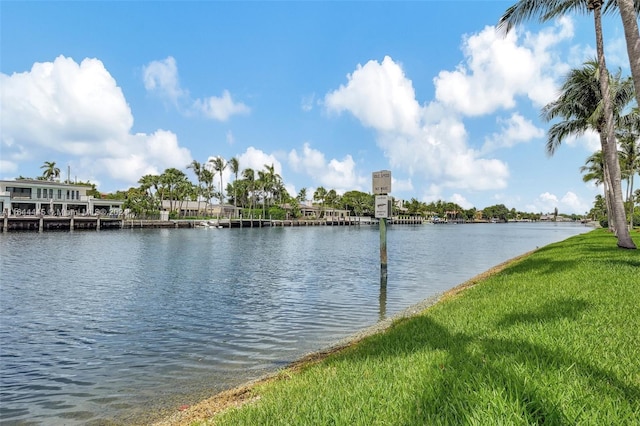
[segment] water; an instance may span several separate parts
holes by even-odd
[[[395,226],[388,230],[389,265],[386,297],[380,297],[379,232],[375,227],[323,227],[242,229],[136,230],[53,233],[11,233],[0,235],[0,424],[64,424],[145,423],[184,404],[191,404],[216,392],[273,371],[310,352],[319,350],[429,297],[446,290],[514,256],[588,230],[577,224],[506,224]]]

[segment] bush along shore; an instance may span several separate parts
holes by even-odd
[[[413,316],[398,319],[385,331],[374,334],[331,354],[312,357],[263,381],[219,395],[181,413],[166,424],[233,425],[318,424],[355,425],[562,424],[638,424],[640,414],[640,252],[616,248],[612,241],[616,237],[604,230],[595,230],[542,248],[513,262],[482,280],[469,283],[444,295],[438,303]],[[640,233],[636,230],[631,233],[636,244],[640,243]]]

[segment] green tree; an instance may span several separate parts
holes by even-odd
[[[251,210],[255,209],[256,193],[255,195],[256,189],[256,178],[254,169],[250,168],[245,168],[242,173],[243,179],[246,183],[246,188],[248,192],[247,197],[251,201],[250,206]]]
[[[237,157],[233,157],[229,160],[228,164],[230,168],[231,172],[234,176],[234,184],[238,179],[238,175],[240,171],[240,166],[239,161]],[[237,189],[235,184],[233,188],[234,207],[237,207]]]
[[[186,167],[192,169],[196,177],[197,181],[197,193],[198,211],[198,215],[200,211],[200,202],[204,192],[203,183],[203,173],[202,173],[204,169],[201,163],[196,160],[194,160]]]
[[[345,192],[341,198],[342,205],[345,209],[349,210],[356,216],[374,216],[374,202],[375,198],[374,195],[354,190]]]
[[[551,156],[564,139],[570,135],[581,135],[588,130],[594,130],[600,137],[601,147],[606,148],[606,123],[599,79],[599,65],[596,61],[592,60],[587,62],[580,68],[572,70],[565,79],[561,88],[561,92],[556,100],[546,105],[542,110],[543,119],[550,121],[555,118],[562,118],[559,122],[552,125],[548,132],[547,151]],[[610,93],[613,97],[610,103],[616,124],[624,122],[620,114],[633,98],[633,87],[628,79],[622,81],[619,72],[614,76],[610,78]],[[614,207],[616,192],[612,177],[608,170],[610,166],[606,156],[602,155],[603,169],[603,181],[609,216],[608,225],[616,230],[621,239],[617,225]],[[627,232],[623,210],[622,226]],[[615,163],[620,173],[619,159]]]
[[[59,180],[60,174],[60,169],[56,166],[56,162],[51,162],[45,161],[43,165],[40,167],[43,171],[42,178],[50,181]]]
[[[504,222],[508,222],[509,210],[504,204],[499,204],[483,208],[483,216],[488,219],[492,220],[493,219]]]
[[[223,172],[227,165],[226,161],[220,156],[218,156],[208,161],[212,166],[215,173],[219,174],[220,179],[219,194],[219,202],[222,207],[224,202],[223,183]]]
[[[188,190],[190,182],[184,172],[175,168],[167,168],[160,176],[159,180],[161,185],[160,189],[162,202],[167,196],[169,200],[169,211],[172,212],[178,209],[178,201],[183,200]]]
[[[626,196],[629,212],[628,216],[630,230],[633,226],[634,206],[633,196],[634,180],[635,175],[640,173],[640,115],[637,107],[624,117],[624,123],[617,133],[620,148],[621,168],[622,178],[626,180],[627,184],[627,192]]]
[[[321,217],[323,217],[324,209],[325,205],[325,201],[327,194],[327,190],[323,187],[321,186],[315,189],[313,196],[313,201],[319,202],[321,207],[320,216]]]
[[[601,140],[602,150],[604,154],[606,166],[606,172],[611,180],[612,196],[611,204],[613,209],[612,216],[615,220],[615,228],[619,247],[631,249],[635,249],[636,247],[630,236],[626,223],[624,207],[622,198],[620,166],[618,160],[614,127],[614,115],[609,84],[609,77],[605,60],[602,27],[602,12],[603,0],[557,0],[553,1],[537,0],[521,0],[507,9],[499,21],[499,27],[508,32],[516,25],[536,16],[542,21],[547,21],[572,12],[584,13],[593,12],[598,66],[598,73],[602,103],[604,136]]]

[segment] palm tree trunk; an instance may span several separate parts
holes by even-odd
[[[621,176],[619,161],[616,146],[613,109],[611,102],[609,83],[609,78],[604,55],[601,15],[601,10],[602,0],[590,0],[589,5],[593,7],[597,47],[597,52],[599,67],[599,78],[602,95],[604,114],[605,118],[606,140],[603,146],[603,152],[608,169],[612,186],[613,197],[612,204],[614,224],[618,241],[617,245],[622,248],[632,249],[636,249],[627,227],[624,206],[622,199]]]
[[[633,0],[617,0],[624,29],[627,48],[631,71],[633,78],[637,100],[640,93],[640,34]]]
[[[604,162],[604,151],[603,153],[603,180],[604,188],[605,204],[607,211],[607,226],[610,231],[615,232],[615,225],[614,227],[615,219],[613,213],[612,201],[613,197],[611,181],[606,162]],[[606,143],[606,139],[603,131],[599,132],[600,137],[601,147],[604,147]]]
[[[633,220],[634,206],[633,193],[634,179],[634,175],[635,171],[633,170],[632,169],[631,174],[629,180],[628,191],[628,195],[627,199],[630,205],[629,210],[629,230],[633,229]]]

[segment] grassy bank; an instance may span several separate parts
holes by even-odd
[[[618,250],[613,236],[601,229],[542,248],[475,286],[445,299],[418,316],[398,321],[387,332],[375,335],[318,363],[312,363],[295,372],[285,371],[275,380],[257,386],[248,391],[249,401],[237,409],[233,408],[203,424],[236,425],[278,424],[397,425],[432,424],[638,424],[640,417],[640,251]],[[634,231],[633,238],[639,245],[640,234]]]

